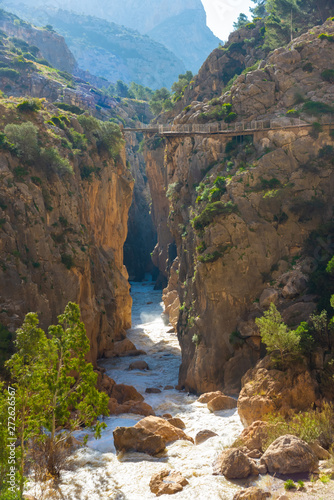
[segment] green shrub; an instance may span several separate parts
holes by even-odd
[[[51,68],[53,67],[49,61],[48,61],[44,58],[37,58],[36,61],[37,63]]]
[[[285,490],[289,490],[296,489],[296,485],[293,480],[289,479],[286,482],[285,480],[284,486]]]
[[[275,305],[271,303],[269,308],[261,318],[256,318],[255,322],[259,328],[262,341],[266,346],[267,352],[272,353],[277,350],[280,356],[280,360],[283,369],[287,358],[293,358],[300,354],[300,334],[296,331],[289,329],[285,323],[283,323],[282,318]]]
[[[112,122],[103,122],[87,114],[85,114],[78,117],[78,120],[85,132],[91,138],[95,138],[99,152],[106,151],[114,158],[119,154],[123,146],[124,142],[121,130],[119,126]]]
[[[74,267],[74,261],[72,255],[68,254],[62,254],[61,257],[61,262],[65,265],[67,269],[72,269],[70,268]]]
[[[231,112],[225,117],[224,121],[227,123],[230,123],[236,120],[237,118],[237,114],[235,112]]]
[[[42,185],[42,181],[40,177],[34,176],[33,177],[32,175],[31,180],[35,185],[41,186]]]
[[[216,201],[207,205],[200,215],[194,217],[192,223],[195,230],[199,230],[204,228],[212,222],[215,216],[220,215],[227,215],[237,211],[237,206],[231,202],[224,203],[220,201]]]
[[[316,139],[317,137],[318,139],[319,134],[323,129],[322,125],[318,122],[313,122],[312,125],[312,129],[310,133],[310,136]]]
[[[196,251],[200,254],[201,254],[205,251],[207,247],[205,242],[203,241],[196,247]],[[333,259],[334,261],[334,258]]]
[[[334,107],[329,105],[322,102],[312,101],[309,101],[305,102],[302,108],[302,111],[312,115],[313,114],[317,115],[322,114],[333,113],[334,111]]]
[[[42,105],[40,100],[36,98],[30,98],[25,100],[17,105],[17,109],[22,112],[35,112],[41,109]]]
[[[20,77],[20,75],[19,71],[16,70],[11,68],[0,68],[0,78],[7,78],[12,80],[15,81]]]
[[[92,174],[97,170],[95,169],[97,168],[86,165],[82,165],[84,166],[80,166],[80,175],[82,180],[89,180],[92,178]]]
[[[52,148],[42,148],[40,157],[42,164],[44,168],[49,169],[57,173],[64,174],[66,173],[73,174],[73,168],[67,158],[62,157],[59,152],[56,148],[50,147]]]
[[[4,326],[0,323],[0,374],[2,374],[3,375],[5,371],[4,366],[5,361],[7,361],[11,356],[14,352],[13,334]]]
[[[205,255],[200,255],[198,258],[199,262],[204,263],[212,263],[219,259],[221,256],[222,258],[223,253],[219,251],[214,251],[213,253],[203,254]]]
[[[72,128],[67,132],[67,133],[72,144],[75,149],[80,149],[78,150],[85,151],[87,148],[87,140],[84,134],[82,134],[76,131]]]
[[[323,79],[324,80],[331,83],[334,83],[334,70],[332,69],[325,69],[321,74],[321,76]]]
[[[194,334],[192,338],[192,342],[196,345],[196,347],[199,345],[201,340],[199,335],[198,334]]]
[[[28,171],[27,169],[21,166],[16,166],[13,171],[14,175],[17,179],[22,180],[23,177],[27,176],[29,172]]]
[[[318,34],[318,38],[322,40],[326,40],[330,42],[334,42],[334,35],[330,35],[323,33],[319,35]]]
[[[304,64],[302,68],[303,70],[303,71],[311,73],[313,71],[313,67],[312,63],[308,62],[309,63]]]
[[[65,103],[61,103],[55,102],[54,105],[60,109],[71,112],[74,114],[78,115],[82,115],[85,111],[81,108],[75,105],[73,105]]]
[[[288,110],[286,114],[289,118],[290,116],[293,117],[298,117],[299,115],[299,111],[298,111],[294,109],[290,109],[292,110]]]
[[[37,141],[37,137],[38,129],[33,123],[29,122],[25,122],[20,125],[10,124],[6,125],[4,130],[5,134],[10,142],[14,144],[19,157],[21,157],[25,160],[31,161],[36,159],[39,150]]]

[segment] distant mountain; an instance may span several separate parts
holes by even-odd
[[[34,8],[22,3],[2,2],[2,6],[24,19],[37,25],[52,25],[57,32],[64,36],[67,44],[77,60],[79,67],[99,77],[115,83],[119,78],[127,83],[132,81],[153,88],[170,87],[177,78],[179,74],[185,72],[185,66],[174,54],[164,46],[146,35],[142,35],[137,31],[95,17],[76,14],[68,11],[43,8]]]
[[[24,0],[24,3],[32,8],[54,9],[58,8],[73,11],[79,14],[92,15],[137,30],[142,34],[146,34],[164,45],[183,61],[186,68],[196,73],[211,51],[218,46],[219,40],[206,25],[206,15],[201,0],[121,0],[57,0],[53,2],[46,0]],[[16,8],[20,0],[7,0],[3,3],[8,11]],[[23,16],[23,12],[14,10],[17,14]]]

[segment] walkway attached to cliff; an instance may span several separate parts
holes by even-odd
[[[254,133],[263,131],[302,128],[307,127],[312,128],[312,123],[320,120],[317,118],[311,118],[311,123],[307,123],[298,118],[289,118],[285,117],[280,119],[245,122],[237,122],[230,124],[224,122],[220,122],[205,124],[198,124],[194,123],[190,124],[144,125],[134,128],[123,128],[124,132],[136,132],[161,135],[162,136],[197,135],[208,135],[221,134],[229,137],[254,134]],[[320,123],[323,125],[332,125],[332,120]]]

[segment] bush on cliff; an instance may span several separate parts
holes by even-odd
[[[95,140],[99,152],[106,151],[115,159],[120,152],[124,142],[120,128],[117,124],[110,122],[103,122],[87,114],[78,116],[78,120],[90,140]]]
[[[37,139],[38,137],[38,129],[32,122],[28,121],[19,125],[13,124],[9,124],[4,127],[4,132],[10,142],[14,144],[19,157],[23,158],[24,160],[33,161],[37,156],[39,151]]]
[[[212,203],[208,204],[202,212],[192,220],[192,224],[195,230],[201,230],[212,222],[217,215],[227,215],[237,211],[237,206],[230,201],[226,203],[219,201],[217,201]]]
[[[285,367],[287,358],[295,357],[301,353],[300,343],[301,337],[299,332],[296,330],[290,330],[282,320],[281,315],[274,304],[271,302],[269,310],[265,311],[263,317],[255,319],[256,323],[259,328],[262,340],[265,345],[268,352],[270,353],[278,351],[280,355],[280,360],[283,368]]]

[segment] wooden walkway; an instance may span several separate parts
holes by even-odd
[[[163,125],[149,125],[136,128],[123,128],[124,132],[136,132],[161,135],[162,136],[197,135],[205,135],[222,134],[230,137],[244,135],[249,135],[263,131],[312,127],[312,123],[320,119],[311,118],[311,124],[296,118],[278,118],[274,120],[269,120],[246,122],[236,122],[228,125],[224,122],[205,124],[191,124],[175,125],[171,124]],[[332,121],[324,123],[320,123],[323,125],[331,125]]]

